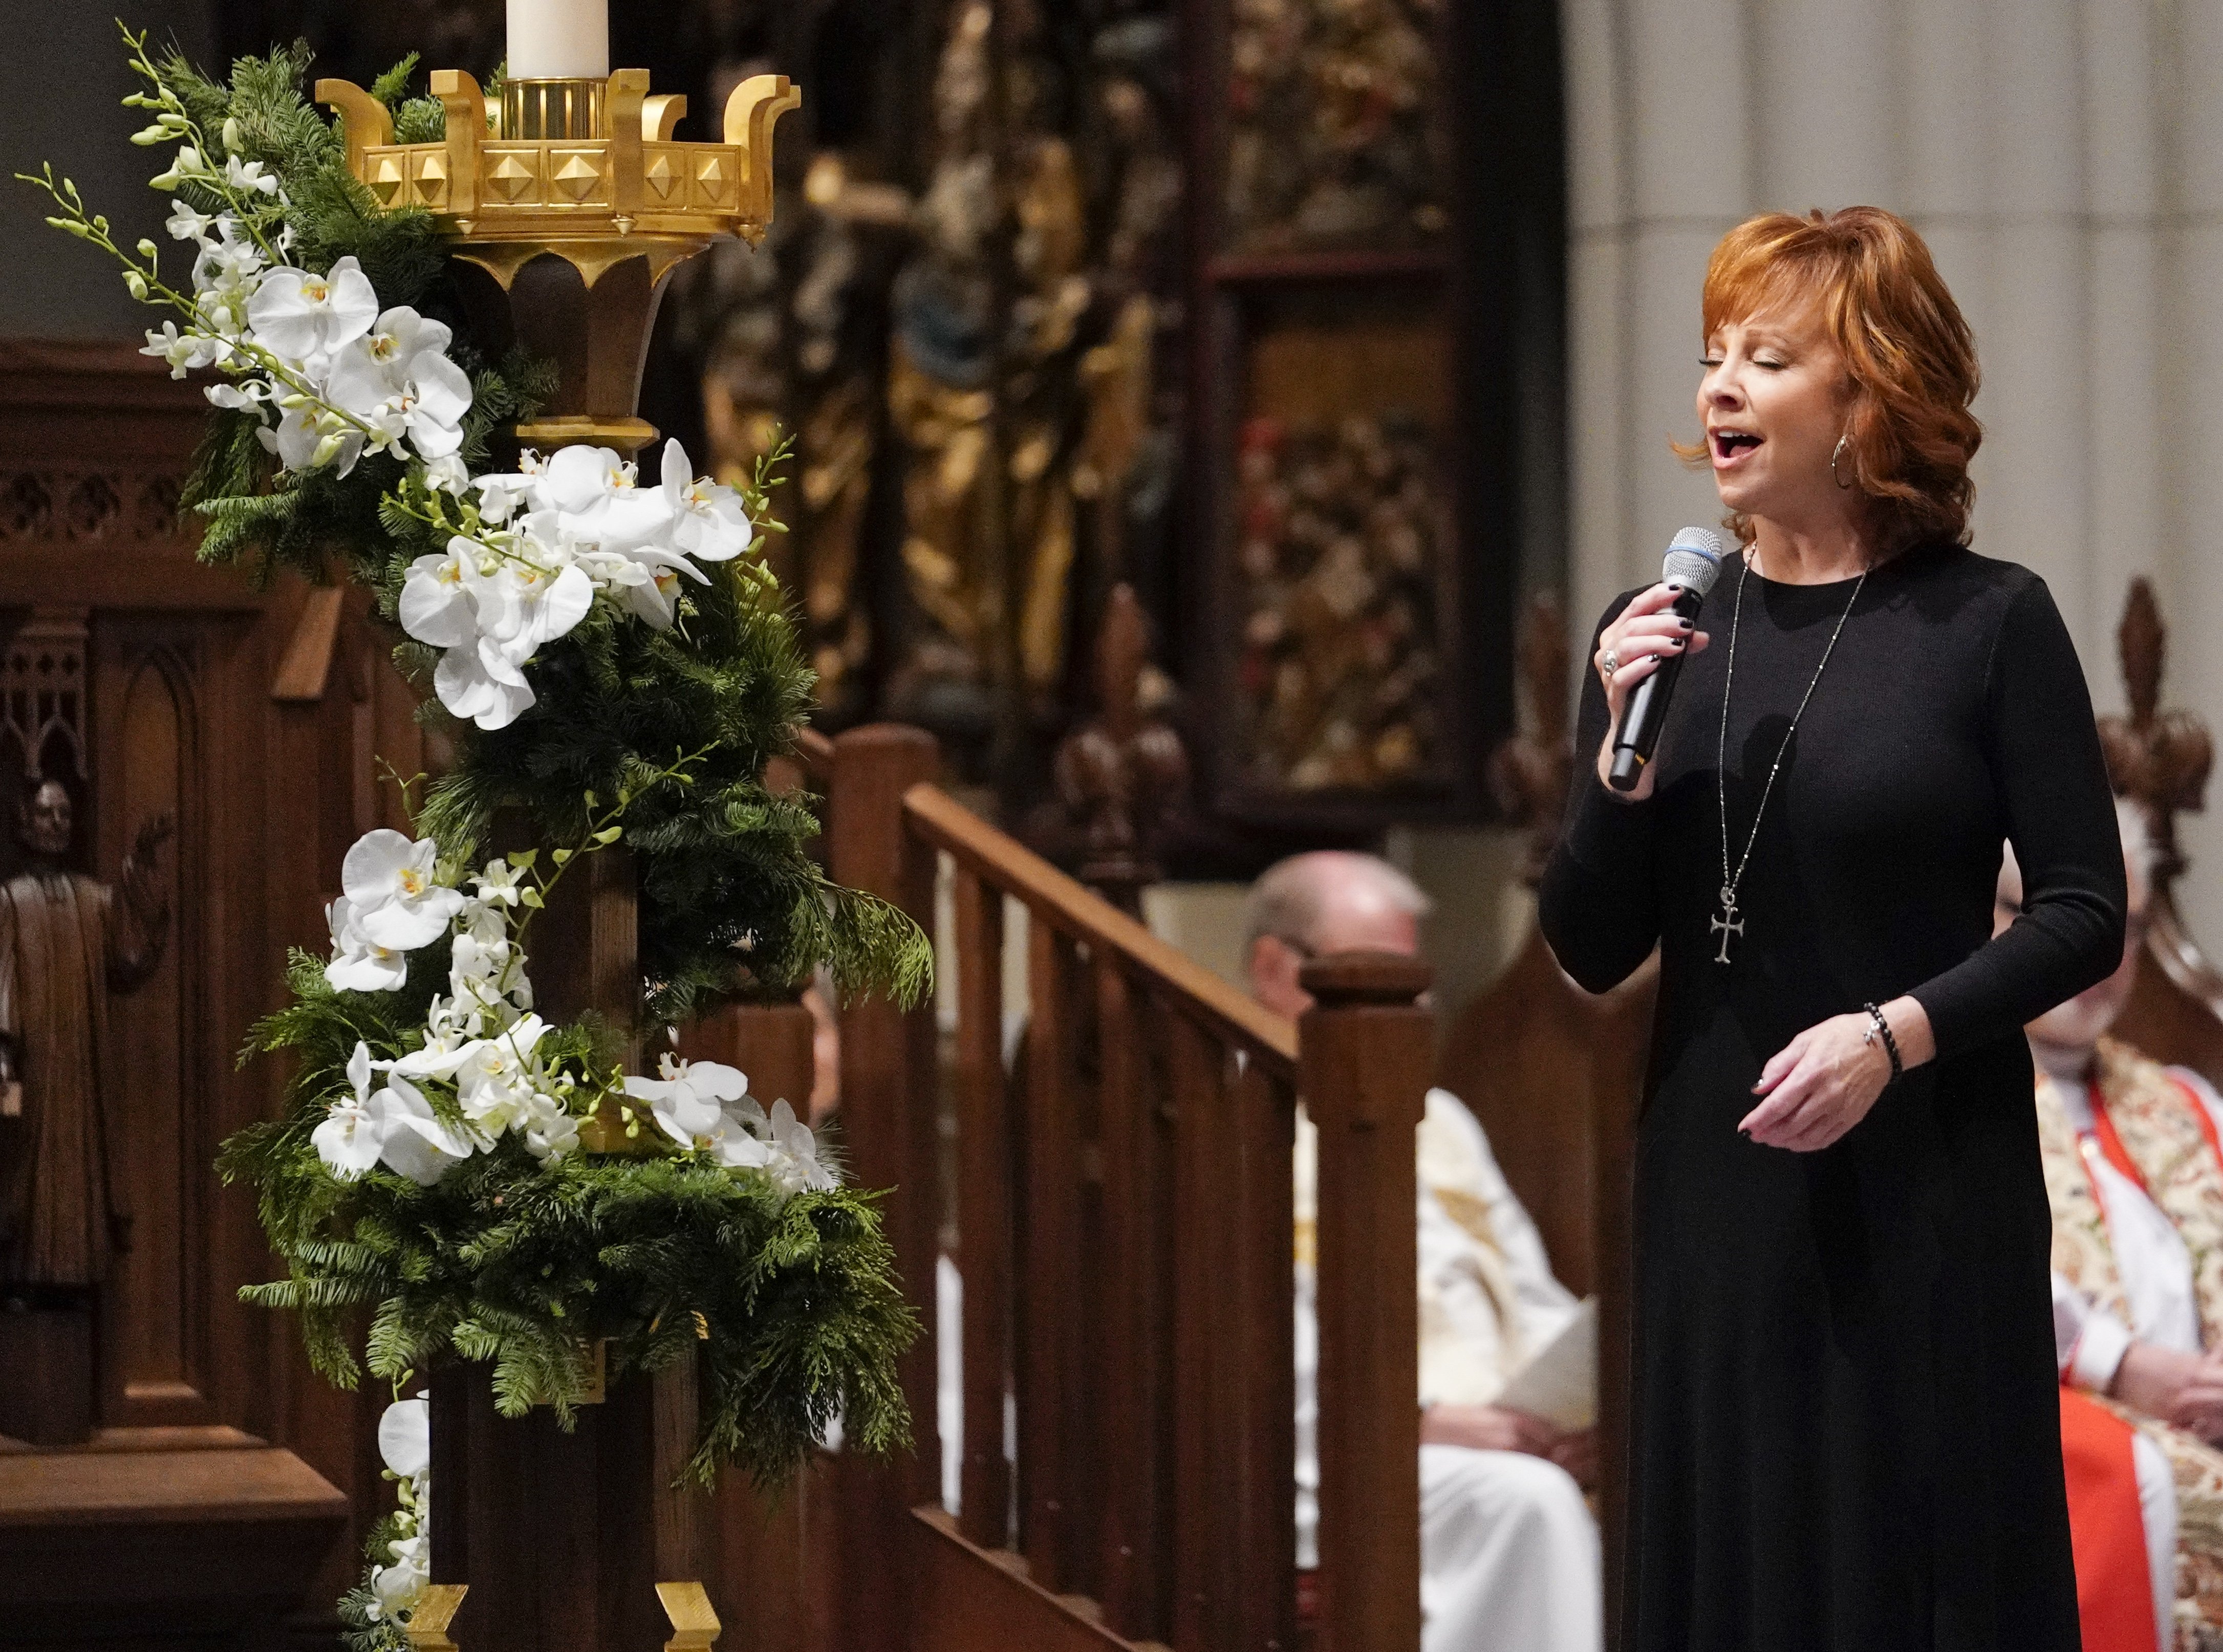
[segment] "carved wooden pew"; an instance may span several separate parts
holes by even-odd
[[[2142,577],[2132,582],[2117,636],[2129,708],[2128,715],[2100,719],[2102,738],[2116,791],[2142,806],[2156,847],[2149,927],[2133,996],[2117,1024],[2116,1035],[2163,1061],[2189,1066],[2215,1084],[2223,1084],[2223,977],[2186,931],[2174,894],[2188,865],[2177,840],[2176,814],[2201,809],[2213,759],[2213,744],[2205,722],[2188,713],[2158,709],[2166,636],[2150,582]]]
[[[954,1123],[958,1259],[964,1276],[964,1442],[960,1511],[953,1520],[938,1505],[935,1347],[923,1338],[903,1372],[916,1421],[916,1453],[885,1470],[841,1464],[835,1623],[817,1636],[760,1643],[854,1648],[1118,1647],[1141,1643],[1263,1652],[1295,1643],[1291,1146],[1299,1093],[1320,1127],[1321,1627],[1338,1652],[1410,1652],[1419,1634],[1414,1129],[1420,1115],[1431,1050],[1424,965],[1360,954],[1313,961],[1306,977],[1319,1004],[1298,1027],[1272,1015],[936,788],[937,750],[923,732],[885,725],[805,744],[810,783],[827,796],[831,871],[932,923],[938,858],[953,864],[957,1021],[945,1045],[929,1004],[906,1014],[878,1000],[844,1011],[841,1119],[854,1179],[891,1188],[888,1226],[923,1322],[933,1325],[944,1114]],[[1029,1024],[1015,1076],[1004,1067],[1002,962],[1007,901],[1025,913]],[[779,1009],[745,1012],[720,1034],[737,1057],[783,1036],[793,1062],[800,1025]],[[1006,1398],[1016,1412],[1016,1454],[1004,1456]]]

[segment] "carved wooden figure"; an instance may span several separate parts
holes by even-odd
[[[154,856],[174,828],[169,816],[155,817],[142,826],[115,887],[67,868],[74,833],[74,807],[66,788],[52,778],[43,780],[18,811],[17,836],[28,859],[23,870],[0,889],[0,1115],[8,1115],[15,1149],[0,1160],[0,1280],[39,1286],[86,1289],[102,1283],[129,1216],[115,1197],[104,1092],[116,1080],[104,1068],[107,996],[140,985],[158,968],[167,935],[169,913],[153,874]]]

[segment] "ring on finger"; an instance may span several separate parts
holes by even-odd
[[[1603,654],[1603,663],[1605,673],[1609,677],[1617,673],[1621,667],[1620,658],[1616,651],[1609,648]]]

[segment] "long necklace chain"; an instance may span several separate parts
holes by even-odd
[[[1720,949],[1714,961],[1725,965],[1730,963],[1729,950],[1732,935],[1741,938],[1745,924],[1738,914],[1737,892],[1749,860],[1773,785],[1798,725],[1813,695],[1870,570],[1863,568],[1829,639],[1812,677],[1794,713],[1766,776],[1744,849],[1731,871],[1726,797],[1726,742],[1742,595],[1750,567],[1749,552],[1741,566],[1733,608],[1717,751],[1716,780],[1721,839],[1722,883],[1718,895],[1722,914],[1710,921],[1710,933],[1720,933]]]

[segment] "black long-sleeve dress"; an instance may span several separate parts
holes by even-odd
[[[1638,805],[1615,800],[1595,777],[1608,709],[1594,671],[1584,694],[1568,820],[1540,889],[1542,927],[1564,968],[1593,992],[1615,985],[1659,944],[1661,981],[1635,1161],[1634,1410],[1624,1646],[1636,1652],[2066,1652],[2080,1644],[2061,1458],[2048,1278],[2049,1226],[2023,1023],[2109,973],[2121,955],[2125,895],[2122,851],[2088,695],[2073,646],[2043,581],[2022,568],[1945,544],[1909,550],[1871,574],[1786,754],[1740,891],[1731,964],[1716,963],[1722,854],[1716,773],[1731,611],[1741,569],[1730,559],[1702,615],[1712,646],[1687,662],[1662,738],[1654,795]],[[1930,1017],[1938,1058],[1888,1086],[1866,1120],[1827,1150],[1803,1154],[1755,1144],[1737,1133],[1763,1062],[1805,1027],[1911,991]],[[1747,575],[1725,763],[1731,862],[1741,853],[1769,766],[1853,585],[1787,586]],[[1998,940],[1989,939],[2002,839],[2012,841],[2025,879],[2023,915]]]

